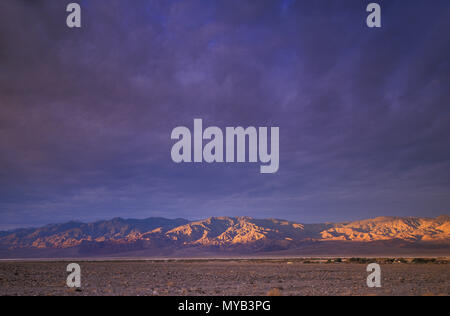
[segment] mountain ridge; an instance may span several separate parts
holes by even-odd
[[[257,219],[249,217],[211,217],[203,220],[191,221],[184,219],[147,218],[142,220],[117,218],[111,220],[86,223],[72,221],[60,224],[53,224],[37,228],[28,228],[5,232],[0,232],[0,257],[9,257],[17,253],[25,253],[35,250],[50,250],[54,253],[67,253],[69,250],[76,255],[92,256],[110,254],[125,254],[135,252],[144,252],[148,256],[164,255],[182,252],[199,252],[260,254],[281,251],[295,251],[307,246],[314,250],[332,244],[338,247],[350,247],[357,244],[364,249],[375,244],[394,249],[400,247],[416,247],[443,248],[445,253],[450,245],[450,216],[444,215],[435,218],[421,217],[384,217],[348,222],[332,223],[305,224],[279,219]]]

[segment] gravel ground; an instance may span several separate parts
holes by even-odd
[[[369,289],[366,284],[367,273],[365,264],[343,263],[306,263],[301,261],[277,260],[240,260],[238,261],[139,261],[79,262],[82,272],[82,288],[78,290],[70,289],[66,286],[67,273],[66,268],[68,262],[0,262],[0,295],[37,295],[41,296],[54,295],[140,295],[209,296],[226,295],[260,296],[269,295],[304,296],[317,295],[450,295],[450,264],[382,264],[382,288]]]

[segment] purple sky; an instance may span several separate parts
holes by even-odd
[[[75,220],[90,221],[115,217],[140,218],[155,216],[194,219],[216,216],[276,217],[303,222],[341,221],[386,215],[409,216],[434,216],[450,212],[450,1],[398,0],[380,1],[383,11],[383,29],[370,29],[365,26],[367,0],[283,0],[196,0],[160,1],[99,0],[79,1],[83,10],[83,29],[67,29],[65,7],[71,1],[1,0],[0,10],[0,229]],[[280,126],[280,171],[272,175],[259,174],[259,164],[174,164],[170,157],[172,129],[183,124],[192,128],[193,118],[202,118],[205,126]]]

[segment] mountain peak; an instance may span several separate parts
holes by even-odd
[[[368,243],[401,240],[408,243],[429,242],[450,245],[450,216],[444,215],[437,218],[399,217],[383,217],[344,223],[304,224],[278,219],[257,219],[245,216],[239,217],[214,217],[192,222],[182,219],[149,218],[142,220],[117,218],[107,221],[101,221],[89,224],[71,222],[34,229],[17,230],[0,234],[0,249],[77,249],[84,253],[100,254],[106,251],[112,253],[151,249],[155,251],[173,251],[177,249],[214,249],[227,252],[237,250],[249,252],[262,252],[283,249],[295,249],[306,243],[341,242],[349,242]]]

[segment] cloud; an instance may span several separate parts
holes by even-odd
[[[447,212],[450,205],[449,83],[448,76],[450,41],[443,30],[449,27],[447,1],[435,1],[432,6],[421,3],[383,2],[383,29],[371,31],[364,26],[365,14],[364,1],[212,1],[134,1],[132,7],[124,1],[83,1],[83,28],[77,31],[65,28],[65,4],[49,1],[7,1],[0,3],[0,157],[0,218],[3,225],[37,224],[74,219],[88,220],[118,216],[133,217],[159,216],[197,218],[215,215],[248,215],[258,217],[281,217],[302,221],[344,220],[380,215],[434,215]],[[174,165],[170,158],[170,132],[175,126],[191,124],[196,117],[203,118],[206,125],[227,126],[279,126],[281,135],[280,171],[275,175],[261,177],[257,165]]]

